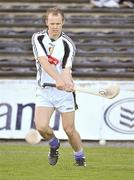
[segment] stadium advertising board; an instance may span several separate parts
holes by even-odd
[[[79,108],[76,112],[76,126],[81,135],[82,139],[91,140],[105,139],[112,140],[134,140],[134,90],[133,92],[134,83],[129,81],[130,82],[117,81],[120,85],[121,90],[119,95],[113,99],[107,99],[100,97],[84,93],[76,92],[77,101]],[[35,94],[36,84],[34,80],[0,80],[0,138],[11,139],[24,139],[25,135],[26,135],[30,128],[34,128],[34,120],[35,98]],[[51,120],[51,125],[55,132],[57,136],[61,139],[68,139],[62,128],[61,119],[57,118],[60,114],[56,113],[56,119],[54,114]],[[76,81],[76,83],[80,84],[82,83],[88,86],[103,86],[108,83],[116,83],[111,81]]]

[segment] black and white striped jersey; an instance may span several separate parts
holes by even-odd
[[[48,56],[50,55],[55,58],[59,60],[59,62],[56,66],[56,68],[59,73],[61,72],[63,68],[72,67],[72,63],[75,55],[76,48],[71,38],[67,36],[64,32],[62,32],[60,37],[56,40],[50,39],[50,37],[48,35],[47,31],[41,31],[43,32],[34,33],[32,37],[32,39],[33,53],[36,61],[37,73],[37,79],[40,85],[45,82],[54,83],[55,81],[45,72],[40,63],[38,60],[39,57],[44,56]]]

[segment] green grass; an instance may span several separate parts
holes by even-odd
[[[134,180],[134,148],[122,148],[112,147],[85,147],[86,158],[87,162],[87,167],[75,167],[73,164],[73,158],[72,149],[69,147],[60,147],[60,157],[59,161],[57,165],[53,167],[49,165],[47,161],[48,147],[46,146],[14,145],[8,145],[0,144],[0,180]]]

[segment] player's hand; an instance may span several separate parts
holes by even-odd
[[[72,92],[74,91],[74,85],[73,81],[66,81],[65,84],[66,84],[65,89],[65,91]]]
[[[62,90],[64,90],[68,92],[73,92],[74,90],[74,85],[73,81],[69,80],[65,82],[65,80],[64,82],[62,78],[56,80],[56,85],[57,89]]]
[[[72,77],[70,68],[66,68],[68,69],[64,69],[61,74],[61,77],[65,83],[65,89],[63,90],[71,92],[74,91],[74,85]]]
[[[65,90],[66,86],[65,82],[61,79],[63,78],[60,78],[56,80],[56,85],[57,89],[61,90]]]

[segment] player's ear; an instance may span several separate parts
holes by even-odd
[[[44,24],[48,26],[48,20],[46,16],[47,15],[43,15],[42,20]]]
[[[64,19],[62,22],[62,25],[64,25],[65,21]]]

